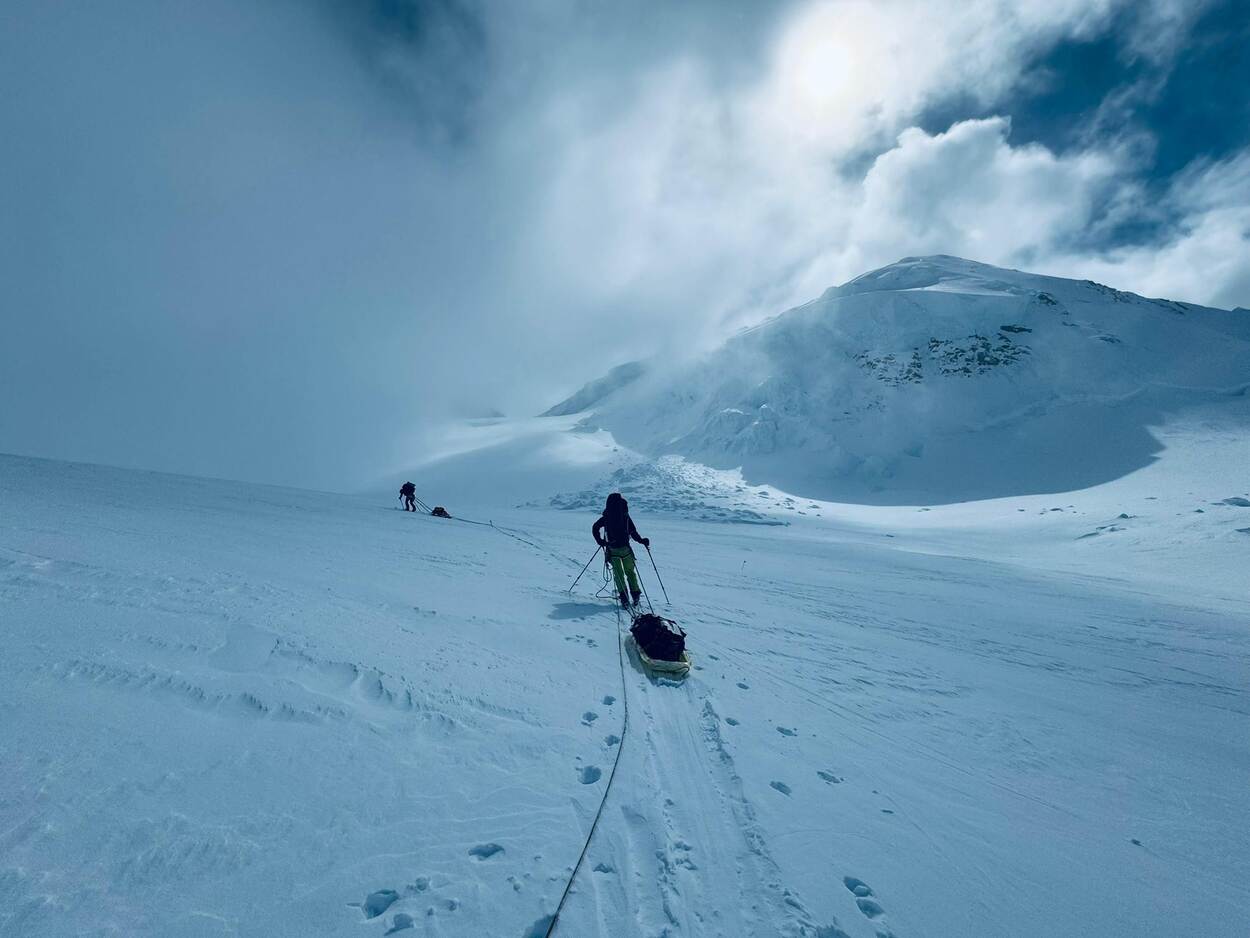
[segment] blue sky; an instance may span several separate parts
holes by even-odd
[[[182,4],[124,0],[111,4],[13,3],[0,12],[0,215],[1,349],[0,450],[331,487],[351,486],[413,458],[441,419],[483,412],[536,413],[618,362],[673,348],[696,348],[903,255],[946,253],[1198,303],[1250,307],[1250,5],[1232,0],[710,0],[678,4],[567,0],[401,0]]]

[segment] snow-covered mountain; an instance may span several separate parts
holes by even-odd
[[[717,469],[741,468],[746,481],[772,484],[800,496],[875,503],[926,503],[1075,489],[1122,476],[1151,462],[1160,448],[1150,429],[1163,415],[1212,398],[1243,394],[1250,383],[1250,317],[1244,310],[1228,311],[1142,297],[1097,284],[1007,270],[949,256],[907,258],[827,291],[820,298],[744,331],[693,363],[622,366],[576,393],[548,414],[583,413],[577,431],[608,430],[616,442],[648,457],[676,454]]]

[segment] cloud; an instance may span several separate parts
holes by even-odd
[[[1173,182],[1163,199],[1163,208],[1176,219],[1159,238],[1147,244],[1113,248],[1094,256],[1058,252],[1046,261],[1054,270],[1109,283],[1149,296],[1177,298],[1224,308],[1250,305],[1250,153],[1242,153],[1226,160],[1192,167]]]
[[[1011,141],[1011,97],[1035,79],[1029,65],[1057,41],[1098,37],[1124,18],[1188,27],[1187,8],[1167,0],[984,0],[662,3],[644,13],[617,3],[482,4],[476,0],[368,5],[246,4],[176,5],[130,0],[109,7],[22,6],[0,33],[0,84],[22,90],[0,101],[6,144],[0,181],[0,276],[5,292],[0,311],[0,449],[323,486],[344,487],[417,456],[435,418],[489,411],[535,413],[621,361],[661,351],[697,350],[736,326],[814,297],[830,285],[907,254],[938,251],[1106,280],[1129,289],[1244,305],[1244,185],[1235,160],[1191,172],[1158,206],[1143,203],[1138,152],[1103,133],[1062,154]],[[913,126],[937,104],[966,101],[1003,116],[923,130]],[[1164,225],[1151,243],[1111,250],[1097,236],[1146,213]],[[1170,46],[1131,39],[1133,52],[1166,61]]]
[[[841,279],[907,254],[952,253],[1002,265],[1064,276],[1095,279],[1143,294],[1227,307],[1250,301],[1250,153],[1193,167],[1172,182],[1157,205],[1143,205],[1147,191],[1134,176],[1135,157],[1129,149],[1110,144],[1060,155],[1038,145],[1012,147],[1005,117],[957,123],[944,133],[931,135],[914,128],[902,132],[895,147],[879,156],[866,175],[845,241],[814,263],[811,280]],[[1092,249],[1090,233],[1115,226],[1127,216],[1170,220],[1148,243]]]
[[[1038,145],[1014,147],[1009,143],[1009,120],[999,117],[958,123],[942,134],[931,135],[912,127],[900,135],[896,147],[878,157],[864,179],[849,235],[830,266],[846,272],[877,265],[906,245],[908,254],[952,253],[1001,264],[1024,264],[1046,257],[1096,224],[1095,211],[1120,182],[1121,163],[1115,152],[1092,150],[1059,156]]]
[[[650,67],[620,100],[601,87],[568,89],[545,102],[552,169],[538,205],[534,251],[552,251],[562,261],[546,269],[580,295],[622,308],[645,332],[664,331],[678,346],[697,345],[722,334],[726,324],[747,321],[817,294],[827,286],[903,255],[939,250],[1017,266],[1077,268],[1074,259],[1099,260],[1121,227],[1159,222],[1170,209],[1151,204],[1140,176],[1145,152],[1138,137],[1107,131],[1086,137],[1082,146],[1058,154],[1040,145],[1012,145],[1009,116],[955,123],[943,133],[929,134],[911,124],[939,101],[972,98],[982,107],[1008,102],[1013,91],[1030,80],[1029,62],[1059,39],[1090,40],[1115,24],[1125,29],[1125,55],[1151,57],[1162,69],[1202,5],[1059,2],[841,2],[806,3],[781,21],[765,45],[757,68],[726,83],[697,55]],[[1146,287],[1138,268],[1124,265],[1125,288]],[[1193,279],[1177,278],[1173,291],[1192,289]]]
[[[1105,27],[1117,4],[1112,0],[1043,2],[1011,0],[969,3],[958,0],[897,0],[885,4],[863,0],[831,0],[807,5],[783,27],[772,50],[769,73],[748,103],[759,129],[781,147],[814,149],[826,158],[855,153],[887,142],[924,110],[946,98],[966,97],[985,107],[998,101],[1020,81],[1035,53],[1062,38],[1086,38]]]
[[[919,129],[894,138],[936,101],[962,95],[993,103],[1022,79],[1032,51],[1062,36],[1086,36],[1106,24],[1114,4],[909,2],[885,4],[851,1],[800,6],[765,42],[758,67],[727,82],[700,56],[688,55],[655,65],[634,81],[623,101],[617,89],[571,85],[542,102],[537,123],[551,171],[537,174],[543,181],[526,262],[538,291],[562,287],[605,308],[618,308],[645,333],[663,329],[679,348],[711,341],[730,323],[749,320],[812,297],[836,279],[863,272],[856,264],[889,262],[920,243],[1004,256],[997,235],[1007,231],[1021,252],[1038,229],[1087,223],[1090,201],[1119,157],[1092,152],[1060,161],[1039,148],[1009,149],[1003,120],[959,129],[930,143]],[[971,218],[978,200],[1007,210],[1024,201],[1037,222],[1020,229],[1016,219]],[[952,191],[982,157],[995,162],[980,175],[983,191]],[[914,187],[906,201],[890,197],[891,176]],[[922,192],[924,173],[951,178]],[[866,178],[855,168],[883,151]],[[864,219],[875,210],[880,215],[874,228]]]

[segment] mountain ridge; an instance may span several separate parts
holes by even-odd
[[[955,500],[1092,484],[1131,471],[1151,461],[1159,451],[1147,428],[1165,412],[1185,406],[1185,397],[1243,393],[1250,379],[1250,315],[1141,296],[1098,283],[1020,272],[947,255],[905,258],[829,289],[815,299],[741,331],[694,363],[640,367],[627,381],[600,379],[558,405],[564,414],[580,414],[579,432],[606,430],[621,444],[650,458],[674,454],[718,469],[741,468],[749,482],[767,482],[804,496],[856,500]]]

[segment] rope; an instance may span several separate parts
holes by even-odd
[[[575,559],[554,553],[535,542],[510,529],[495,525],[493,521],[484,522],[457,516],[451,516],[450,520],[454,520],[463,523],[491,528],[499,533],[535,550],[540,551],[552,558],[562,563],[567,563],[575,566],[579,562]]]
[[[611,791],[627,735],[629,724],[629,712],[627,686],[625,676],[623,642],[621,630],[620,612],[618,609],[617,618],[618,658],[619,662],[624,716],[620,741],[617,746],[617,753],[600,803],[576,863],[545,933],[543,938],[550,938],[554,931],[577,876],[581,869]]]
[[[617,752],[600,802],[575,865],[544,934],[544,938],[550,938],[555,929],[562,911],[584,862],[612,788],[628,733],[629,723],[629,709],[627,685],[625,675],[623,642],[619,607],[616,611],[616,629],[618,641],[618,662],[620,675],[623,710],[623,720],[620,740],[617,745]],[[452,519],[469,524],[489,527],[508,537],[558,559],[577,565],[578,561],[560,557],[517,533],[495,525],[492,521],[484,522],[452,515]],[[608,564],[604,564],[605,587],[609,581]],[[650,608],[650,601],[648,596],[647,602]],[[642,585],[641,576],[638,582]]]

